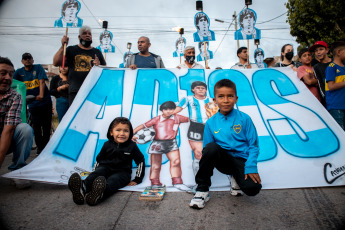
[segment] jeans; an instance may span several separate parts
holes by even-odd
[[[26,161],[30,155],[31,150],[33,142],[33,129],[26,123],[22,123],[18,125],[17,125],[13,136],[12,139],[11,145],[8,151],[9,155],[12,151],[13,153],[12,164],[7,168],[10,170],[15,170],[25,166],[26,165]]]
[[[345,125],[344,127],[345,119],[345,110],[329,110],[329,112],[331,115],[341,127],[344,131],[345,129]]]
[[[56,108],[58,116],[59,123],[60,121],[61,123],[61,121],[63,117],[67,111],[69,107],[69,102],[68,98],[62,97],[58,97],[60,98],[56,98]]]

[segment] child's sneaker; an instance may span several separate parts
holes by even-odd
[[[244,194],[243,191],[242,192],[234,177],[233,176],[229,176],[230,184],[230,194],[234,196],[242,196]]]
[[[209,192],[201,192],[197,191],[190,203],[189,206],[196,209],[201,209],[205,207],[205,204],[210,198]]]
[[[101,176],[99,176],[93,181],[92,188],[91,192],[87,193],[85,197],[86,203],[91,206],[98,204],[103,195],[103,193],[106,187],[106,181],[105,177]]]
[[[68,186],[70,190],[72,193],[74,203],[80,205],[84,204],[84,192],[82,187],[83,183],[78,173],[73,173],[70,177],[68,182]]]

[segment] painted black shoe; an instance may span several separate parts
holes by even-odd
[[[99,176],[93,181],[92,188],[91,192],[87,193],[85,197],[86,203],[91,206],[98,204],[103,195],[103,193],[106,187],[106,181],[105,177],[101,176]]]
[[[81,178],[78,173],[73,173],[70,177],[68,182],[68,186],[70,190],[72,193],[74,203],[78,204],[76,205],[80,205],[84,204],[84,197],[83,193],[82,186],[83,183]]]

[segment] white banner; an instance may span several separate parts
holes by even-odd
[[[345,185],[345,133],[324,108],[297,77],[296,73],[289,68],[246,70],[241,71],[225,69],[221,70],[183,69],[140,69],[136,70],[114,69],[94,67],[83,84],[76,98],[46,147],[39,156],[26,167],[4,175],[4,177],[26,179],[45,182],[66,184],[70,175],[77,172],[86,177],[86,171],[91,171],[97,155],[106,139],[106,132],[111,121],[118,116],[129,117],[134,128],[161,114],[158,107],[168,100],[177,103],[187,96],[192,96],[191,84],[196,81],[202,81],[208,85],[207,96],[213,98],[213,87],[218,80],[226,78],[234,81],[237,86],[238,100],[237,109],[250,115],[258,131],[260,152],[258,167],[264,189],[330,186]],[[179,146],[184,184],[195,185],[192,167],[192,153],[187,137],[188,123],[180,123],[177,141]],[[148,152],[150,142],[139,146],[146,159],[146,174],[142,184],[124,188],[126,190],[141,191],[150,184],[149,175],[150,165]],[[215,170],[211,190],[229,190],[229,181],[227,177]],[[168,191],[173,191],[167,158],[164,155],[160,177],[162,183],[168,185]],[[187,108],[178,113],[184,116],[191,117]],[[133,178],[137,169],[133,167]]]

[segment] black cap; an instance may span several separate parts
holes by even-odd
[[[28,59],[33,59],[32,55],[29,53],[24,53],[22,56],[22,60],[26,59],[30,58]]]

